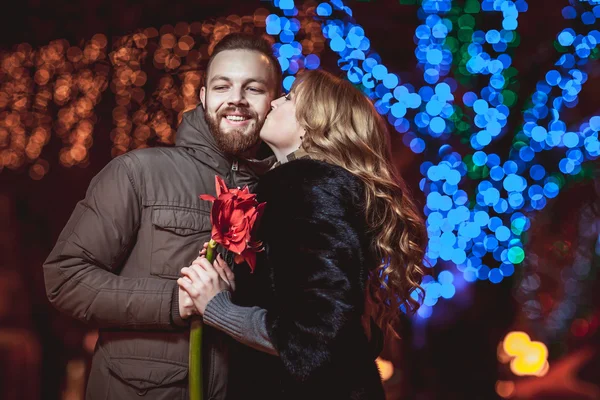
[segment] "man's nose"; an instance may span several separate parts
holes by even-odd
[[[230,92],[230,95],[228,101],[229,104],[238,105],[247,105],[248,103],[244,93],[243,89],[235,89]]]

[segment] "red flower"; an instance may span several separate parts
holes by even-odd
[[[228,189],[222,178],[215,176],[217,198],[207,195],[198,196],[202,199],[213,202],[211,214],[212,232],[212,239],[237,255],[234,262],[239,263],[246,261],[253,272],[256,264],[256,252],[262,251],[260,242],[251,240],[254,226],[262,214],[266,203],[258,203],[255,194],[250,193],[248,187],[241,189]]]

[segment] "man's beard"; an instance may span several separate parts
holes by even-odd
[[[208,112],[205,112],[205,119],[219,149],[226,154],[238,156],[246,152],[255,146],[260,140],[260,131],[264,122],[259,120],[256,113],[251,113],[246,110],[235,108],[229,108],[217,113],[215,117]],[[254,129],[246,133],[247,127],[236,129],[231,129],[225,132],[221,131],[220,122],[226,114],[235,112],[241,113],[245,116],[254,119],[255,123]]]

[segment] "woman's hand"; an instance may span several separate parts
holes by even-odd
[[[188,293],[199,313],[203,315],[208,304],[213,297],[224,290],[234,290],[233,272],[228,267],[224,261],[219,255],[212,266],[205,257],[200,257],[195,260],[190,267],[184,268],[182,270],[183,277],[178,279],[177,284]]]
[[[215,268],[223,280],[230,284],[230,289],[232,292],[235,291],[235,276],[233,272],[229,267],[219,253],[214,264]],[[204,256],[205,258],[209,242],[205,242],[202,249],[199,253],[199,258]]]
[[[209,243],[210,242],[204,242],[202,250],[199,252],[199,256],[206,256],[207,250]]]

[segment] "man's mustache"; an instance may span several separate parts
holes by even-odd
[[[249,118],[256,118],[257,114],[250,111],[250,110],[237,107],[231,107],[223,110],[218,113],[219,118],[225,116],[223,115],[233,114],[238,115]]]

